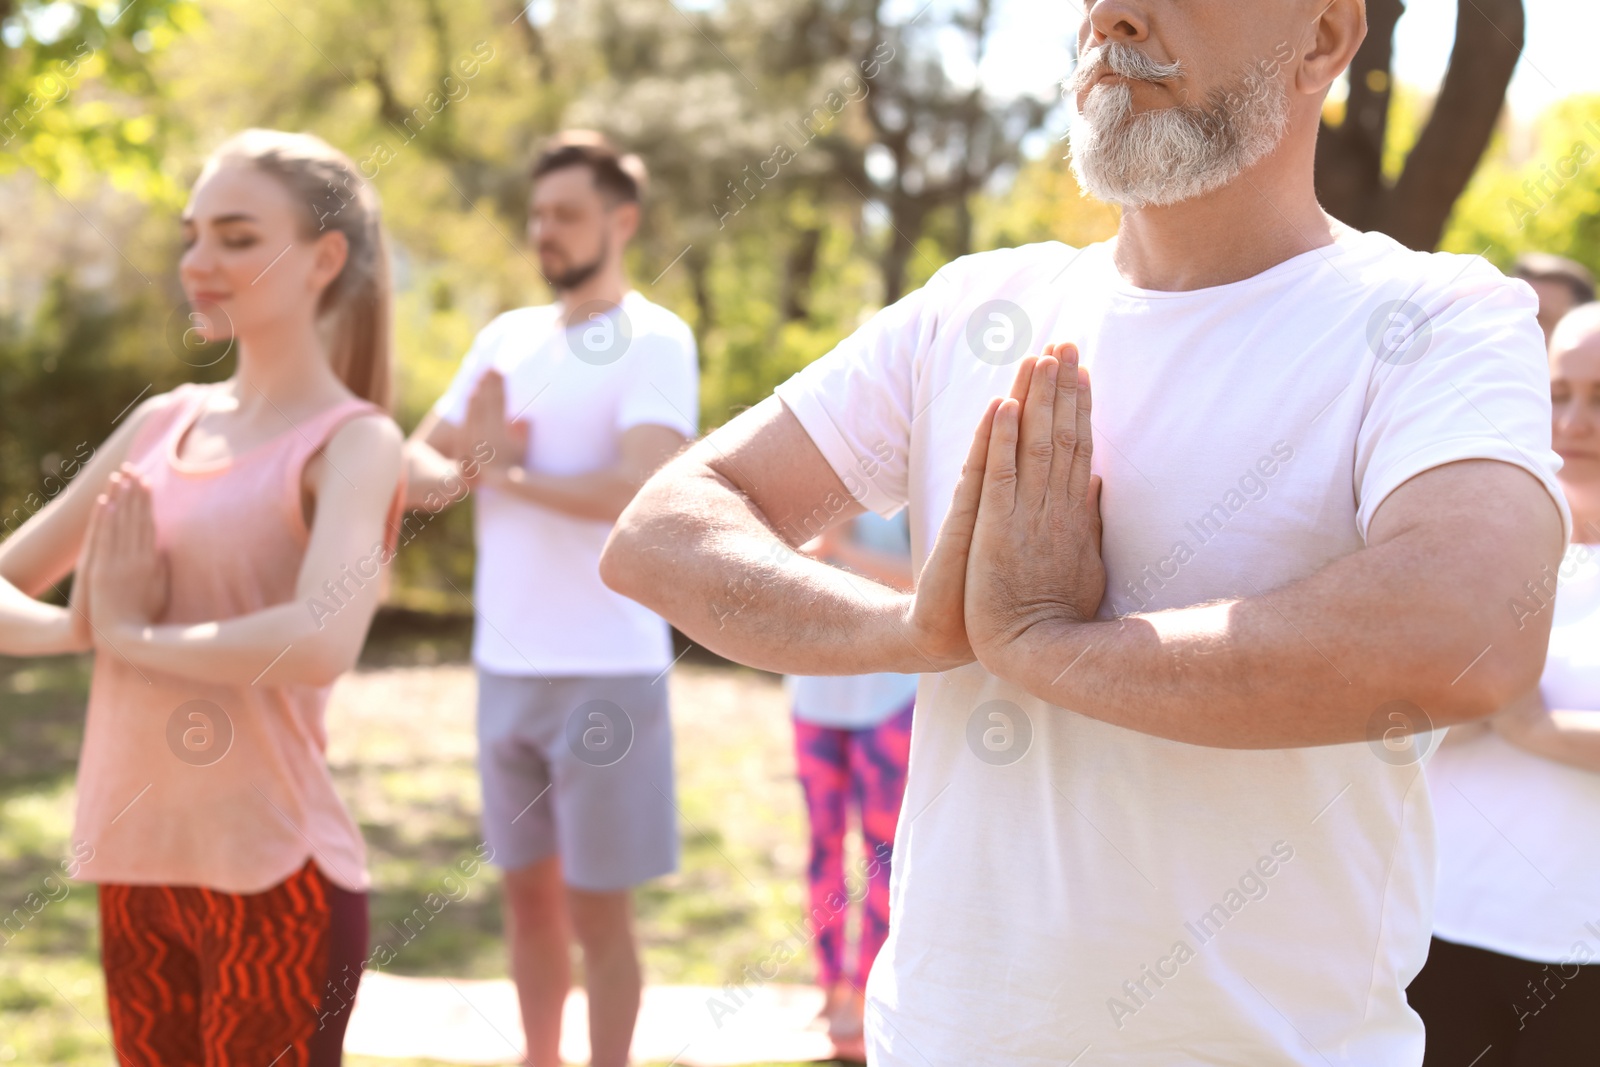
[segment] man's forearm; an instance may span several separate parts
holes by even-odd
[[[1365,708],[1366,713],[1377,707],[1371,688],[1322,658],[1291,631],[1262,618],[1241,626],[1240,613],[1251,611],[1248,601],[1234,601],[1058,627],[1040,625],[1027,632],[991,671],[1052,704],[1133,730],[1191,744],[1231,748],[1280,748],[1356,740],[1347,729]]]
[[[726,480],[700,467],[668,472],[650,482],[618,520],[600,563],[605,583],[664,616],[698,644],[732,660],[769,671],[794,674],[835,675],[890,671],[913,673],[935,669],[910,641],[905,621],[910,597],[800,554],[766,522],[749,500]]]
[[[493,477],[492,487],[524,500],[576,518],[602,522],[614,522],[638,490],[638,481],[617,470],[604,470],[575,475],[558,475],[535,471],[522,467],[512,467]]]
[[[831,558],[842,566],[887,586],[904,591],[910,591],[914,583],[914,577],[908,557],[846,542],[835,547]]]
[[[1378,548],[1351,555],[1296,583],[1247,598],[1079,624],[1038,625],[1016,642],[990,670],[1053,704],[1144,733],[1193,744],[1229,748],[1289,748],[1369,740],[1369,725],[1382,708],[1399,708],[1426,725],[1445,726],[1492,714],[1530,681],[1516,672],[1541,658],[1549,620],[1516,631],[1500,599],[1467,591],[1423,588],[1414,581],[1420,565],[1403,550]]]

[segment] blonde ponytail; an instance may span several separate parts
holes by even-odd
[[[344,233],[348,247],[346,263],[338,276],[324,289],[319,302],[318,315],[328,333],[330,366],[351,392],[386,409],[391,406],[393,382],[391,295],[388,255],[377,194],[346,155],[312,134],[250,128],[225,141],[208,160],[207,169],[224,162],[242,162],[280,180],[296,201],[307,206],[307,236],[314,237],[331,229]]]

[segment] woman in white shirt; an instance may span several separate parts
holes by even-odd
[[[1551,338],[1553,447],[1565,460],[1558,476],[1572,510],[1574,537],[1556,575],[1534,575],[1525,601],[1508,605],[1508,620],[1521,624],[1544,610],[1553,612],[1549,651],[1539,687],[1489,721],[1456,728],[1426,768],[1437,821],[1440,860],[1433,943],[1427,964],[1407,993],[1427,1027],[1425,1067],[1550,1067],[1600,1063],[1600,303],[1576,309],[1561,321]]]

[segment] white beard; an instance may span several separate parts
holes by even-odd
[[[1098,85],[1090,91],[1071,133],[1071,168],[1083,190],[1096,198],[1128,207],[1165,206],[1195,198],[1231,182],[1279,145],[1288,125],[1288,92],[1278,80],[1247,76],[1230,90],[1211,93],[1208,109],[1186,104],[1134,115],[1131,85],[1124,81]]]

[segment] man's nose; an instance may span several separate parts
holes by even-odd
[[[1148,37],[1148,20],[1142,10],[1142,5],[1132,0],[1097,0],[1088,9],[1086,20],[1090,30],[1085,45],[1091,48],[1110,40],[1128,44],[1144,42]]]

